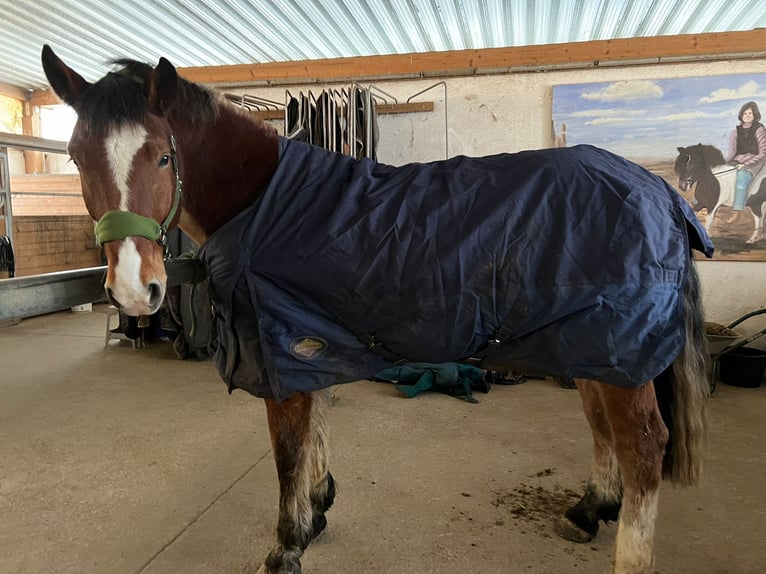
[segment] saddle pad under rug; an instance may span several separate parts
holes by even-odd
[[[231,390],[239,387],[257,396],[283,399],[297,391],[309,391],[370,377],[399,358],[436,364],[466,358],[496,339],[501,342],[485,359],[485,363],[525,372],[588,378],[623,386],[639,385],[664,371],[685,345],[681,302],[688,272],[690,246],[712,255],[713,245],[686,202],[663,179],[609,152],[588,145],[476,158],[456,157],[443,161],[395,167],[352,158],[281,138],[278,169],[257,201],[210,237],[198,254],[208,267],[217,333],[216,366]]]

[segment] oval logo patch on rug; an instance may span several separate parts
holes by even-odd
[[[314,359],[324,351],[327,347],[327,343],[322,338],[306,336],[294,339],[290,344],[290,353],[294,356],[300,359]]]

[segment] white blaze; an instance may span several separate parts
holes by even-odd
[[[120,193],[119,210],[129,211],[130,190],[128,184],[129,175],[136,155],[146,141],[148,131],[141,125],[129,125],[116,128],[107,137],[104,142],[107,159],[111,169],[115,184]],[[132,238],[126,238],[121,244],[118,254],[118,262],[114,270],[114,284],[109,286],[115,299],[128,311],[146,309],[149,299],[148,288],[141,282],[141,257]]]
[[[105,139],[105,149],[109,164],[112,170],[115,183],[120,193],[120,201],[119,210],[128,211],[129,199],[128,177],[136,154],[146,141],[147,131],[143,126],[135,125],[128,125],[114,129],[110,135]]]
[[[133,239],[127,238],[122,242],[118,254],[118,263],[115,268],[114,283],[111,287],[114,298],[129,311],[136,306],[148,306],[149,296],[147,288],[142,284],[140,274],[142,261]]]

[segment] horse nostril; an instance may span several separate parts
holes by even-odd
[[[112,290],[109,288],[105,288],[107,299],[111,305],[119,309],[122,307],[120,303],[114,298]]]
[[[158,306],[161,301],[162,295],[162,287],[158,281],[151,281],[148,286],[150,296],[149,297],[149,303],[151,307]]]

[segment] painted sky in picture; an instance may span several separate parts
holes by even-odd
[[[587,143],[599,146],[636,161],[674,158],[677,154],[676,147],[702,143],[714,145],[727,154],[728,135],[738,122],[737,117],[741,105],[751,100],[756,101],[762,114],[766,114],[766,74],[749,74],[666,79],[651,79],[553,86],[553,122],[557,134],[561,134],[561,124],[566,123],[566,140],[568,146]]]

